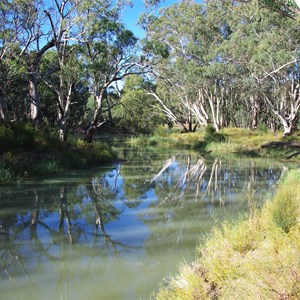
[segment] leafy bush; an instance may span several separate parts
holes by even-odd
[[[59,162],[53,159],[51,160],[42,160],[36,163],[36,164],[33,169],[28,172],[35,174],[33,175],[45,176],[61,174],[63,171],[62,167],[59,163]]]
[[[158,126],[155,130],[155,135],[161,136],[164,137],[168,136],[170,133],[170,129],[168,128],[163,127],[165,126]]]
[[[3,124],[0,124],[0,150],[4,152],[9,150],[15,147],[14,144],[15,143],[14,139],[14,135],[12,130],[8,127]]]
[[[34,146],[35,140],[36,132],[34,128],[30,123],[15,122],[13,123],[0,124],[0,131],[1,151],[19,150],[17,149],[28,150]]]
[[[150,137],[152,138],[149,138],[148,144],[151,146],[157,146],[158,144],[158,142],[156,138],[154,137]]]
[[[16,146],[20,148],[26,149],[26,150],[31,148],[34,146],[35,142],[36,131],[31,123],[25,123],[17,122],[11,124],[11,127],[14,133],[14,135],[16,139]]]
[[[258,125],[257,130],[258,131],[262,133],[267,133],[268,131],[268,129],[266,125],[262,123]]]
[[[47,128],[43,130],[37,131],[30,125],[19,126],[19,123],[12,126],[6,126],[2,124],[0,127],[0,137],[1,143],[4,142],[4,147],[0,147],[3,152],[0,158],[0,183],[7,183],[15,181],[27,176],[48,176],[60,174],[67,170],[83,168],[99,163],[104,163],[111,162],[116,159],[116,153],[104,144],[96,143],[90,145],[81,140],[70,139],[72,143],[64,144],[57,139],[57,130]]]
[[[219,142],[225,142],[226,140],[226,136],[224,134],[218,133],[217,133],[215,128],[211,125],[210,124],[206,126],[204,136],[204,140],[206,143]]]
[[[300,210],[300,171],[290,171],[283,180],[281,186],[274,199],[272,203],[268,208],[268,214],[270,219],[279,227],[284,231],[288,233],[292,227],[294,227],[299,222]]]
[[[12,171],[8,168],[4,162],[0,162],[0,184],[7,183],[8,183],[12,180],[13,176]]]

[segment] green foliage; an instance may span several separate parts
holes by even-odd
[[[0,133],[1,149],[3,152],[12,150],[21,149],[27,150],[33,147],[35,139],[36,132],[33,126],[29,123],[16,122],[14,123],[5,123],[7,124],[0,123]]]
[[[0,161],[0,184],[3,184],[11,182],[12,178],[13,180],[13,176],[12,172],[9,167],[7,167],[6,163],[2,161]]]
[[[166,128],[165,126],[158,126],[155,130],[155,135],[162,136],[160,137],[165,137],[171,135],[169,134],[176,131],[169,128],[170,127]]]
[[[152,54],[160,56],[165,59],[166,58],[169,56],[169,49],[167,45],[167,44],[164,43],[159,41],[160,40],[149,40],[145,43],[144,50],[145,51],[149,53],[154,53]]]
[[[0,183],[6,183],[18,181],[22,178],[38,176],[51,176],[61,174],[67,170],[79,168],[83,168],[100,163],[107,163],[116,160],[116,155],[111,148],[101,143],[97,143],[90,145],[81,140],[72,143],[70,138],[69,144],[62,144],[57,137],[57,129],[53,128],[46,128],[42,130],[36,130],[29,124],[22,125],[18,124],[8,126],[0,125],[0,134],[1,142],[4,141],[3,148],[3,152],[0,158],[0,174],[1,176]]]
[[[28,171],[35,176],[48,176],[61,174],[63,173],[63,169],[59,161],[57,161],[54,159],[49,159],[51,160],[45,159],[47,160],[41,160],[35,163],[33,169]],[[27,171],[26,171],[27,173],[29,172]]]
[[[209,143],[216,142],[221,143],[226,141],[226,137],[225,134],[219,133],[217,133],[215,128],[211,125],[210,124],[206,126],[204,136],[204,142]]]
[[[131,76],[126,78],[125,82],[124,93],[121,99],[121,105],[119,108],[118,114],[115,116],[118,118],[117,125],[121,130],[129,133],[140,134],[150,134],[154,132],[158,126],[163,122],[163,118],[160,116],[159,111],[155,102],[152,97],[151,97],[145,92],[144,87],[150,85],[141,78],[142,77],[136,76]]]
[[[102,162],[102,163],[106,163],[114,161],[117,157],[116,153],[108,146],[104,144],[98,143],[96,142],[92,144],[90,144],[80,139],[78,139],[76,143],[76,148],[79,150],[82,155],[84,160],[90,165]]]
[[[300,209],[300,175],[299,171],[290,171],[285,177],[282,181],[281,187],[273,200],[272,204],[267,208],[269,209],[268,213],[277,226],[287,233],[294,227],[299,223]]]
[[[268,131],[268,129],[266,125],[262,123],[258,125],[257,130],[262,133],[267,133]]]

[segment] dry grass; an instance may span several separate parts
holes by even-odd
[[[215,229],[209,239],[199,250],[199,257],[193,265],[182,267],[178,275],[171,280],[169,286],[162,288],[156,296],[157,299],[300,299],[300,192],[300,171],[291,171],[281,183],[273,200],[267,202],[261,212],[253,211],[248,220],[243,220],[233,226],[225,222],[221,228]]]

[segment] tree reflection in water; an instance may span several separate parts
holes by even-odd
[[[124,208],[120,209],[114,205],[118,188],[116,182],[117,176],[112,187],[109,183],[106,176],[103,174],[93,178],[91,184],[82,184],[79,186],[70,186],[60,185],[55,197],[51,186],[51,195],[46,191],[39,192],[36,188],[32,190],[28,189],[25,193],[32,197],[31,208],[25,208],[21,207],[16,211],[9,211],[1,214],[0,225],[1,248],[0,261],[0,275],[2,280],[12,280],[17,276],[22,274],[27,278],[29,272],[33,269],[35,264],[41,261],[45,258],[52,262],[63,261],[67,252],[70,256],[70,251],[65,252],[65,247],[73,248],[77,244],[89,244],[90,236],[94,235],[94,241],[93,246],[96,246],[96,238],[103,238],[104,244],[103,250],[107,256],[112,248],[112,254],[120,255],[124,250],[128,251],[130,247],[124,244],[114,240],[106,233],[105,224],[117,219],[119,215],[123,212]],[[18,196],[10,189],[7,193],[1,193],[1,199],[6,197],[6,203],[14,203],[14,197]],[[2,211],[6,209],[4,202],[1,201]],[[97,234],[99,229],[102,234]]]
[[[164,197],[157,197],[160,205],[166,201],[173,201],[173,203],[181,201],[187,193],[192,191],[195,202],[200,201],[210,202],[225,205],[226,201],[230,201],[235,192],[235,188],[242,188],[244,192],[251,190],[257,192],[262,185],[272,186],[276,183],[285,167],[274,167],[270,166],[263,168],[260,165],[258,168],[254,161],[248,161],[248,167],[241,168],[237,163],[227,162],[222,165],[221,159],[215,158],[212,163],[206,162],[204,158],[198,158],[194,164],[190,155],[178,155],[168,159],[159,171],[149,182],[150,186],[154,187],[157,192],[164,191]],[[241,180],[243,182],[243,186],[238,185]],[[167,173],[166,177],[163,173]]]
[[[124,281],[127,285],[114,290],[114,297],[121,298],[124,291],[137,286],[130,281],[137,280],[141,290],[153,289],[148,281],[157,282],[170,271],[170,264],[174,265],[174,260],[194,251],[194,247],[198,243],[200,234],[208,232],[216,220],[229,219],[246,210],[248,205],[266,198],[266,194],[282,174],[283,165],[271,163],[262,165],[257,161],[226,161],[216,158],[210,160],[190,153],[164,153],[160,156],[155,151],[139,152],[126,148],[126,161],[110,168],[100,174],[77,180],[34,184],[29,183],[15,187],[4,187],[0,189],[0,284],[3,295],[23,278],[27,281],[28,295],[37,291],[37,277],[44,278],[62,299],[66,299],[79,292],[77,284],[86,278],[84,292],[89,293],[88,289],[93,289],[97,292],[104,289],[108,290],[113,280]],[[98,278],[92,278],[92,274],[97,274]],[[32,295],[32,299],[38,299],[37,295]],[[117,267],[118,273],[113,268]]]
[[[150,187],[154,189],[156,197],[147,210],[142,213],[141,219],[149,226],[151,234],[147,239],[145,247],[149,253],[157,253],[157,244],[164,244],[171,251],[178,251],[190,244],[196,245],[199,237],[209,231],[212,225],[225,219],[237,218],[242,211],[247,211],[249,206],[254,204],[258,206],[262,205],[262,200],[266,199],[266,194],[271,192],[272,188],[280,177],[283,168],[269,163],[263,167],[258,162],[249,160],[241,162],[237,161],[223,161],[217,157],[211,161],[202,158],[189,155],[177,154],[164,162],[160,168],[156,168],[156,172],[149,181]]]

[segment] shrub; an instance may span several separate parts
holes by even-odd
[[[0,124],[0,150],[4,152],[16,147],[14,145],[15,143],[13,131],[8,127],[3,124]]]
[[[34,146],[35,140],[36,132],[32,124],[19,122],[0,124],[0,131],[1,151],[13,151],[21,149],[24,150],[30,149]]]
[[[42,160],[36,163],[36,164],[31,172],[35,175],[40,175],[40,176],[61,174],[63,171],[63,169],[59,162],[53,159],[51,160]]]
[[[7,183],[8,183],[12,180],[13,174],[12,176],[12,171],[8,168],[4,162],[0,162],[0,184]]]
[[[155,137],[151,137],[151,139],[150,137],[148,142],[150,146],[157,146],[158,144],[158,142],[156,138]]]
[[[25,149],[29,149],[33,147],[35,142],[35,138],[36,132],[32,124],[30,123],[23,123],[17,122],[11,124],[11,127],[14,133],[14,136],[16,140],[16,146],[19,148]]]
[[[226,136],[224,134],[218,133],[217,133],[215,128],[211,125],[210,124],[206,126],[204,136],[204,140],[206,143],[219,142],[225,142],[226,140]]]
[[[266,125],[262,123],[258,125],[257,130],[261,133],[267,133],[268,131],[268,129]]]
[[[161,136],[164,137],[168,136],[169,132],[170,134],[170,129],[168,128],[163,127],[165,126],[158,126],[155,130],[155,135]]]
[[[288,233],[292,227],[294,227],[299,222],[300,210],[300,171],[290,171],[283,180],[281,186],[273,200],[271,204],[267,207],[267,212],[271,221],[272,221],[279,227],[284,231]]]

